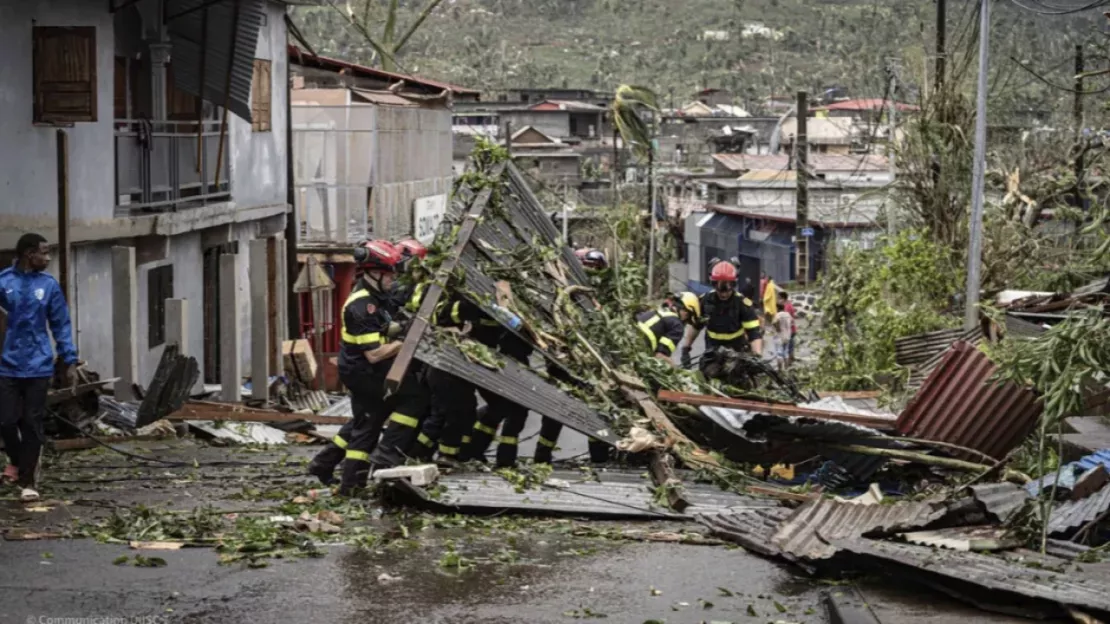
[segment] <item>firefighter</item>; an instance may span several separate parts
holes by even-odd
[[[677,345],[683,338],[684,326],[694,324],[701,316],[701,304],[697,296],[690,292],[683,292],[669,297],[658,309],[640,313],[635,317],[638,328],[645,337],[653,355],[674,365],[672,357]]]
[[[738,272],[733,262],[721,261],[712,266],[710,278],[714,290],[701,296],[699,303],[703,316],[687,333],[681,352],[683,366],[690,366],[692,344],[704,326],[706,333],[705,355],[702,360],[703,366],[712,360],[712,354],[718,350],[725,348],[740,352],[750,351],[757,355],[762,355],[762,335],[759,318],[751,299],[736,292]]]
[[[379,408],[384,396],[384,386],[369,379],[373,368],[362,356],[365,347],[356,341],[357,334],[348,332],[348,321],[362,326],[370,305],[392,317],[399,311],[396,294],[398,283],[387,276],[388,287],[384,286],[381,278],[368,276],[367,272],[376,270],[392,262],[400,263],[404,258],[397,249],[386,241],[362,241],[355,250],[357,273],[355,283],[342,311],[343,320],[342,343],[339,365],[340,379],[351,395],[352,419],[340,429],[327,448],[316,455],[307,467],[308,473],[327,485],[335,484],[335,469],[343,459],[350,444],[356,434],[356,428],[374,422],[370,416],[371,409]],[[381,372],[379,376],[383,384],[385,372]]]
[[[501,467],[510,467],[516,464],[520,434],[523,430],[528,416],[528,409],[493,392],[483,392],[483,397],[488,405],[474,424],[470,442],[465,445],[459,458],[462,462],[482,458],[501,426],[500,435],[497,439],[496,466]],[[516,360],[526,366],[533,349],[532,344],[501,327],[496,345],[501,353]]]
[[[370,472],[370,453],[375,449],[388,412],[394,402],[385,398],[385,378],[401,344],[390,337],[399,334],[394,317],[396,310],[392,296],[395,275],[402,265],[403,255],[393,244],[383,240],[373,240],[355,249],[354,256],[362,274],[342,310],[341,346],[338,367],[341,381],[351,391],[354,420],[350,440],[345,440],[345,458],[339,492],[348,496],[356,489],[365,486]]]

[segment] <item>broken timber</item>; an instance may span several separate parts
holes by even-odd
[[[653,483],[658,487],[663,487],[667,498],[668,506],[673,510],[680,513],[686,510],[690,503],[687,499],[681,482],[674,472],[672,456],[667,452],[656,450],[651,453],[650,466]]]
[[[344,425],[352,419],[344,416],[324,416],[315,414],[289,413],[247,407],[237,404],[197,401],[190,401],[179,410],[166,418],[172,421],[207,420],[270,423],[308,422],[319,425]]]
[[[672,448],[686,465],[695,468],[720,469],[721,466],[717,460],[699,447],[675,426],[647,392],[622,385],[622,390],[628,400],[638,405],[643,413],[649,418],[657,432],[665,436],[664,443],[668,448]]]
[[[490,199],[493,189],[488,185],[472,203],[459,230],[452,252],[440,267],[435,279],[430,286],[406,335],[400,351],[394,360],[387,375],[386,384],[390,391],[396,391],[400,386],[416,353],[417,346],[423,338],[431,317],[443,293],[443,287],[452,275]],[[495,168],[493,175],[497,178],[502,177],[503,165]]]
[[[756,401],[675,392],[663,390],[658,393],[658,399],[663,402],[699,406],[709,406],[729,408],[784,417],[797,417],[840,422],[863,426],[879,430],[893,430],[895,421],[891,419],[801,407],[795,405],[782,403],[768,403]]]

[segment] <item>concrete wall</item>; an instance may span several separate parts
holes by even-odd
[[[106,2],[88,2],[76,0],[43,0],[26,3],[8,0],[0,4],[0,54],[5,60],[0,65],[0,153],[0,230],[17,225],[23,230],[44,229],[55,224],[57,200],[56,173],[56,128],[32,126],[33,77],[32,72],[32,26],[96,26],[98,96],[97,101],[98,122],[79,123],[68,129],[70,161],[71,218],[76,221],[108,220],[113,217],[114,161],[112,157],[113,133],[113,108],[114,36],[113,21]]]
[[[451,129],[451,112],[446,109],[428,109],[405,107],[378,106],[376,119],[377,131],[376,157],[371,165],[373,192],[370,202],[372,209],[373,231],[376,236],[391,238],[411,234],[413,230],[413,203],[417,198],[450,193],[453,178],[452,169],[453,136]]]
[[[267,21],[259,33],[255,58],[271,60],[271,131],[253,132],[250,123],[234,115],[229,115],[229,141],[232,188],[232,199],[239,205],[261,205],[286,203],[286,171],[288,74],[287,49],[283,5],[271,2],[267,6]]]

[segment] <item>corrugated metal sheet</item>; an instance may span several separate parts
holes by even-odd
[[[1063,559],[1045,557],[1034,567],[1000,557],[975,553],[940,550],[918,545],[861,539],[836,540],[833,545],[842,551],[856,554],[873,561],[884,573],[909,572],[931,585],[953,586],[959,584],[971,584],[980,590],[973,596],[975,604],[992,608],[1009,603],[1010,608],[1004,612],[1020,611],[1017,601],[1005,599],[1015,596],[1033,599],[1041,607],[1060,611],[1059,604],[1078,608],[1103,619],[1110,613],[1110,580],[1107,576],[1082,571]],[[980,602],[984,589],[1001,593],[988,605]],[[966,596],[968,592],[957,593]]]
[[[771,539],[785,520],[794,512],[786,507],[770,507],[768,508],[748,508],[732,509],[718,513],[705,513],[696,515],[696,520],[711,530],[712,534],[736,543],[747,549],[769,557],[779,556],[782,552],[772,543]]]
[[[1000,522],[1004,523],[1008,521],[1010,517],[1024,506],[1030,497],[1029,493],[1024,489],[1014,484],[1005,482],[974,485],[969,487],[973,498],[981,505],[986,513]]]
[[[139,403],[133,402],[120,402],[107,395],[100,395],[98,399],[102,415],[101,419],[104,423],[125,431],[131,431],[135,429],[138,416]]]
[[[247,422],[224,422],[218,425],[213,421],[184,421],[191,427],[213,438],[236,444],[254,444],[283,445],[287,444],[285,431],[261,423]]]
[[[1020,544],[1020,540],[1008,536],[1005,528],[993,525],[981,526],[953,527],[949,528],[900,534],[898,537],[910,543],[960,551],[992,551],[1012,548]]]
[[[772,538],[771,542],[787,556],[810,560],[826,559],[833,556],[837,550],[830,542],[877,532],[889,533],[908,530],[925,526],[944,515],[946,508],[942,502],[900,502],[893,504],[861,504],[825,499],[816,499],[798,508],[778,530]]]
[[[939,350],[924,361],[911,367],[911,374],[907,382],[907,388],[919,388],[945,357],[948,348],[956,342],[964,342],[977,347],[984,340],[983,335],[979,327],[962,333],[956,340]]]
[[[1005,331],[1007,336],[1012,337],[1034,338],[1039,336],[1047,330],[1038,324],[1007,314],[1005,317]]]
[[[353,415],[350,396],[345,396],[329,407],[319,412],[320,415],[325,416],[344,416],[353,417]]]
[[[1021,442],[1031,432],[1041,413],[1042,403],[1030,390],[1008,383],[999,384],[989,381],[997,370],[985,355],[966,343],[956,342],[899,417],[896,426],[903,435],[955,444],[977,450],[989,456],[1000,459]],[[979,456],[956,453],[971,461],[983,461]]]
[[[895,341],[896,363],[901,366],[907,367],[922,363],[937,353],[943,352],[964,333],[962,329],[946,329],[900,338]]]
[[[243,119],[251,121],[250,100],[254,61],[259,33],[265,14],[265,0],[223,0],[211,4],[206,8],[189,12],[169,21],[167,25],[172,45],[173,78],[178,87],[191,94],[201,96],[207,101],[221,105],[226,101],[228,109]],[[165,0],[165,16],[170,17],[203,6],[211,0]],[[229,90],[228,75],[229,67],[231,74]]]
[[[1082,458],[1074,463],[1081,472],[1085,472],[1090,469],[1100,465],[1105,467],[1110,471],[1110,449],[1104,449]]]
[[[1076,501],[1068,501],[1057,505],[1051,513],[1048,530],[1053,535],[1066,533],[1079,528],[1097,519],[1110,509],[1110,487],[1106,487],[1090,497]]]
[[[1049,488],[1056,484],[1057,488],[1064,488],[1070,490],[1075,486],[1079,477],[1096,466],[1102,466],[1110,471],[1110,450],[1101,450],[1077,460],[1064,465],[1057,470],[1031,482],[1024,487],[1030,495],[1037,495],[1041,490]],[[1074,426],[1073,421],[1084,420],[1072,418],[1066,421]],[[1083,428],[1087,425],[1079,425]],[[1088,433],[1084,435],[1092,435]]]
[[[539,414],[552,418],[577,431],[614,445],[619,439],[602,417],[584,403],[548,383],[510,358],[505,358],[505,366],[497,372],[471,361],[454,346],[446,344],[435,344],[426,337],[417,348],[416,358],[429,365],[467,380],[474,384],[511,400]]]
[[[685,494],[691,505],[685,512],[680,514],[654,503],[654,486],[651,480],[639,471],[623,470],[604,470],[585,478],[582,472],[555,470],[543,485],[518,491],[516,486],[495,473],[469,473],[441,477],[437,483],[442,486],[433,498],[427,491],[402,485],[399,489],[404,502],[437,512],[488,513],[492,511],[505,511],[614,518],[644,518],[694,520],[694,514],[715,512],[736,507],[770,507],[776,503],[727,492],[715,486],[700,484],[684,484]]]
[[[1074,560],[1091,550],[1091,548],[1087,546],[1064,540],[1048,539],[1046,542],[1046,554],[1068,560]]]

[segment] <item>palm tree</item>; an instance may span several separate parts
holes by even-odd
[[[640,110],[645,108],[655,112],[659,110],[656,93],[646,87],[626,85],[620,85],[616,91],[611,109],[615,130],[620,136],[623,142],[631,148],[634,155],[641,161],[647,158],[652,148],[653,133],[647,122],[640,116]]]
[[[372,23],[371,9],[376,4],[376,0],[363,0],[361,13],[354,8],[349,0],[345,0],[344,7],[340,7],[337,0],[329,0],[328,4],[348,22],[367,42],[375,52],[375,57],[380,58],[381,68],[387,71],[396,71],[397,67],[396,57],[411,38],[443,0],[430,0],[405,32],[397,37],[397,17],[399,0],[389,0],[380,36],[371,33]]]

